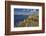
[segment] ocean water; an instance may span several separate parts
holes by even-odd
[[[28,17],[27,15],[14,15],[14,27],[15,27],[20,23],[18,22],[22,21]]]

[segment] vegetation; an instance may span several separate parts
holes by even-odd
[[[23,20],[25,21],[20,21],[19,25],[17,26],[21,27],[25,27],[34,26],[38,26],[39,22],[38,17],[39,19],[39,16],[34,14],[32,16],[28,16],[28,18],[26,19]]]

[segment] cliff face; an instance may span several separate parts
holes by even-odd
[[[36,16],[30,16],[27,18],[23,20],[25,21],[20,21],[18,27],[29,27],[34,26],[38,26],[39,21],[38,18],[40,17]]]

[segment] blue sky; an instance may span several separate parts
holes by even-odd
[[[39,11],[39,9],[31,9],[19,8],[14,8],[14,15],[31,15],[34,11],[35,13]]]

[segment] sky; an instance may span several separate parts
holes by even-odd
[[[39,9],[31,9],[19,8],[14,8],[14,15],[30,15],[34,13],[34,12],[37,13],[38,13]]]

